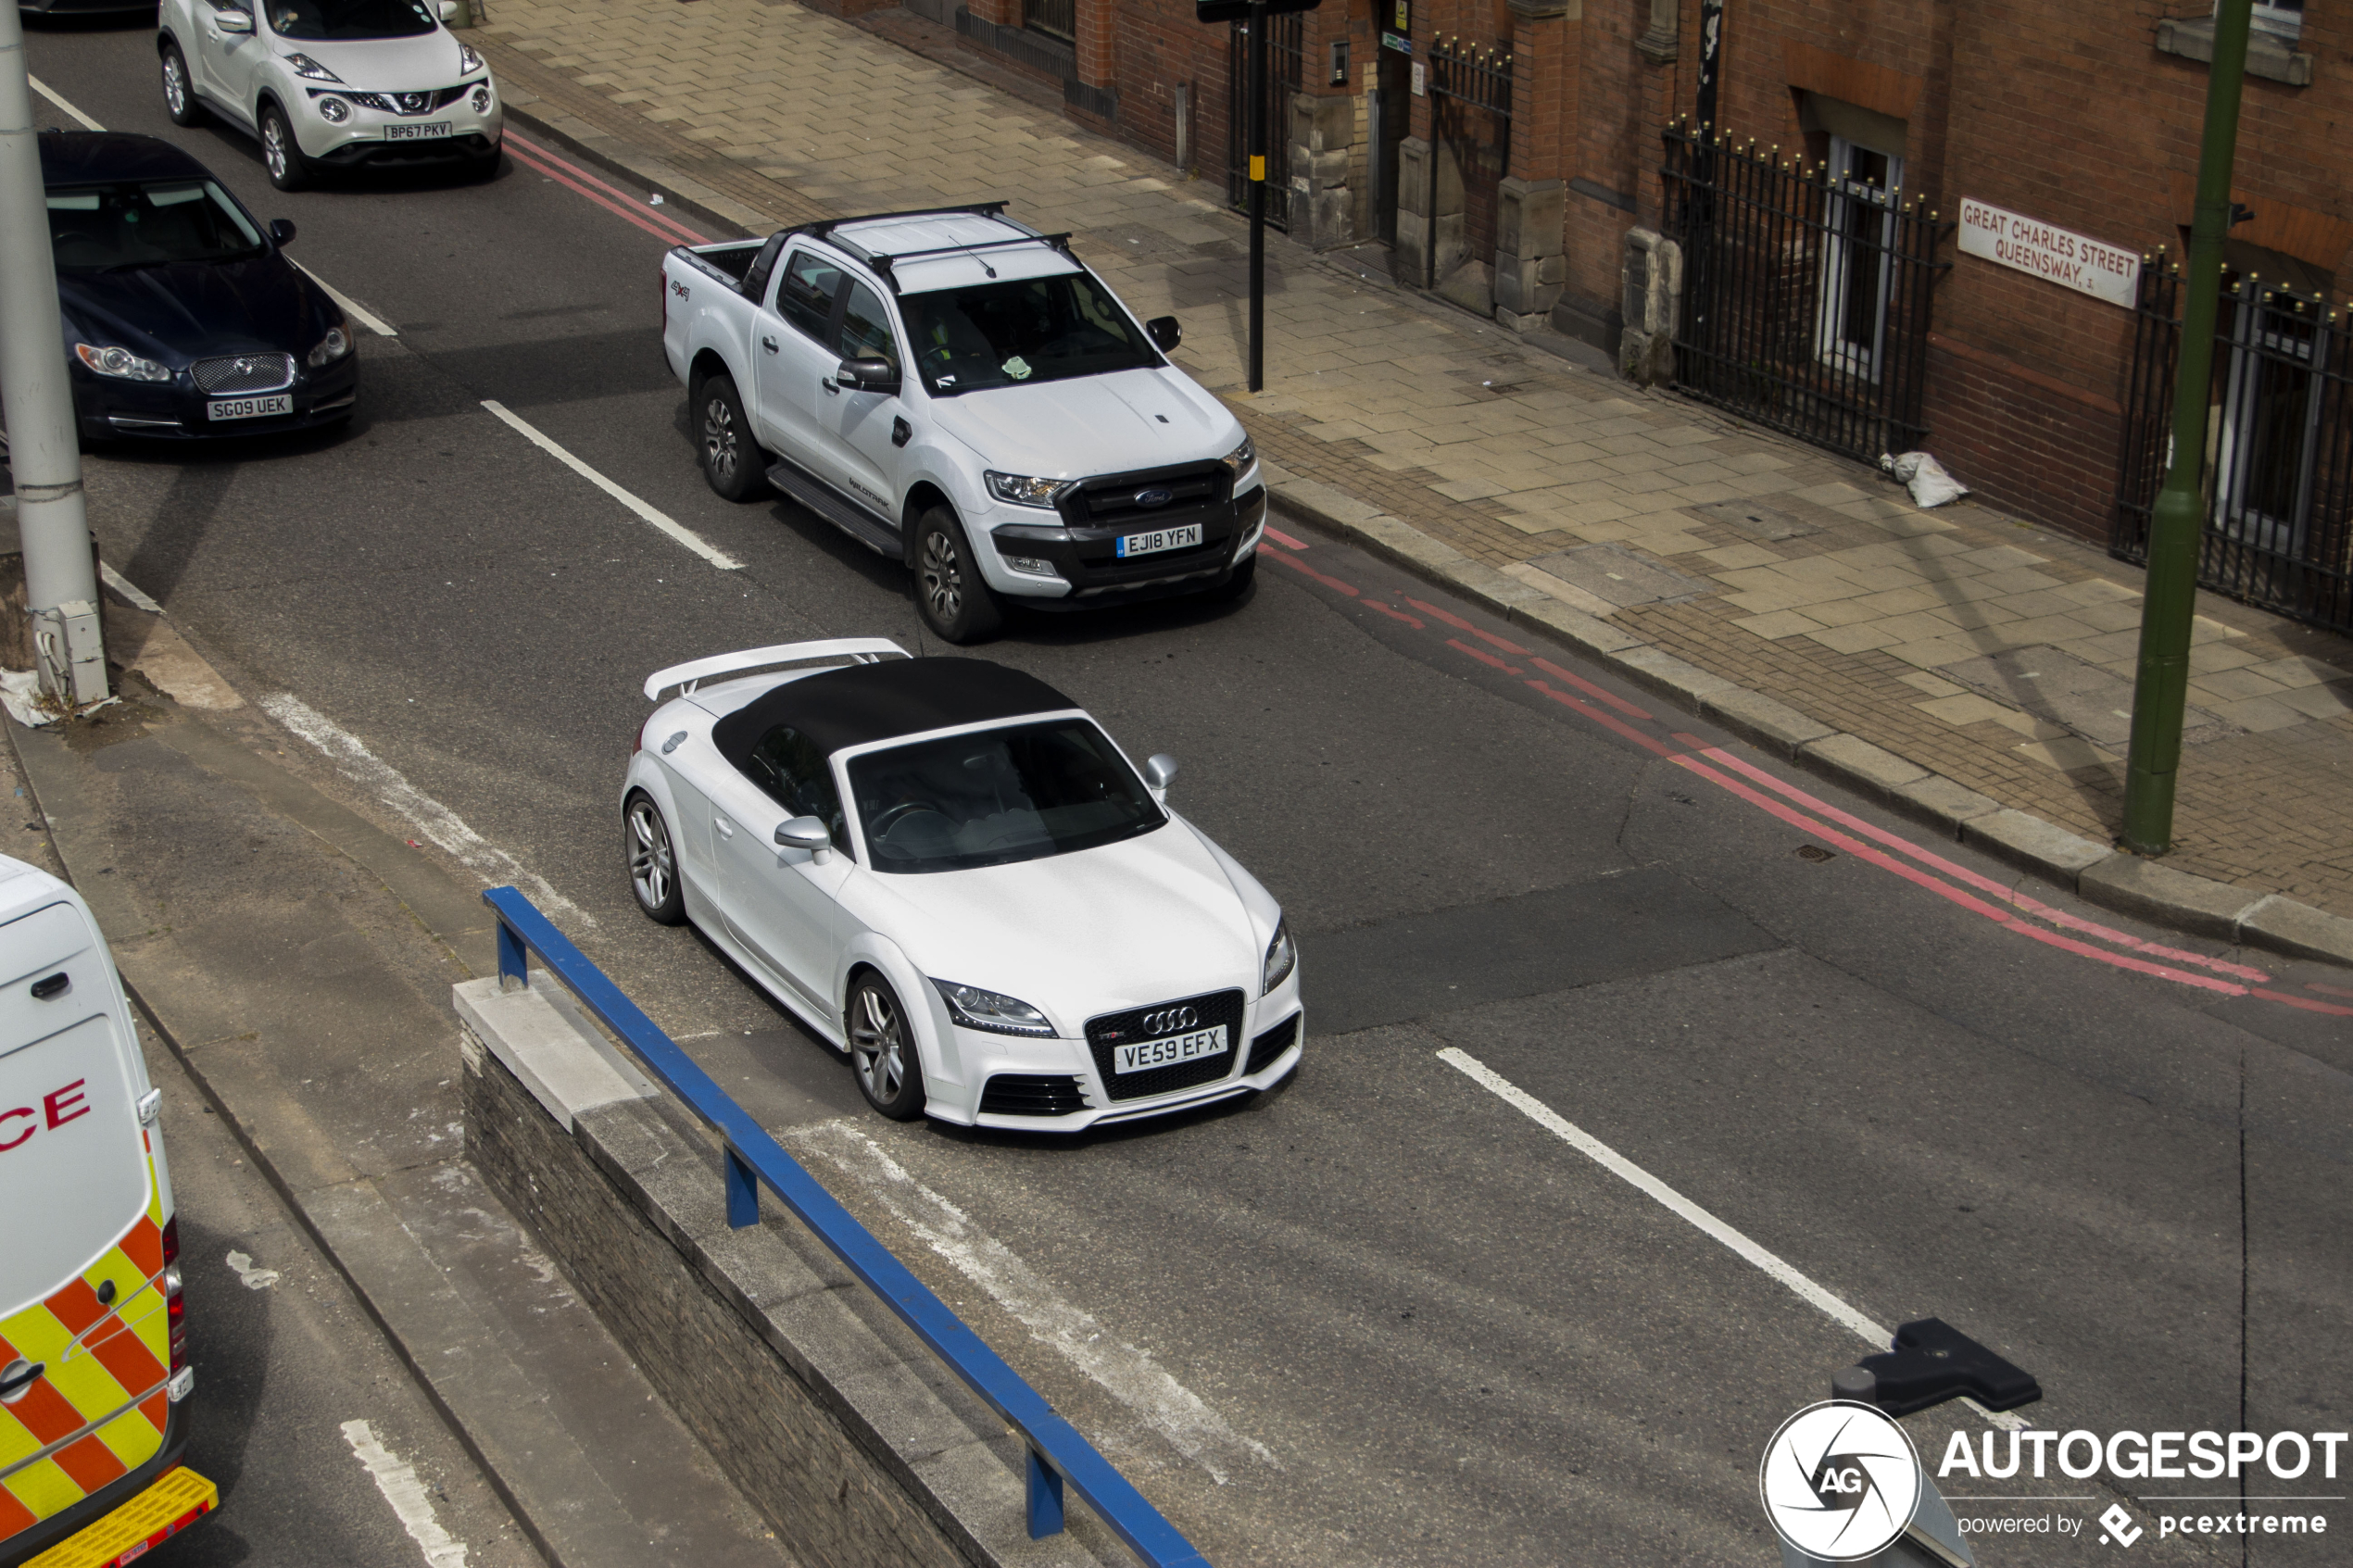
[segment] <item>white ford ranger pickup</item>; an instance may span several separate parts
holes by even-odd
[[[1252,446],[1233,413],[1166,359],[1180,334],[1173,316],[1139,323],[1060,235],[1043,235],[991,205],[814,222],[755,240],[672,249],[663,261],[665,359],[686,387],[701,469],[718,495],[749,501],[770,487],[915,572],[925,621],[948,642],[970,643],[995,632],[1008,601],[1039,608],[1086,608],[1194,592],[1238,599],[1251,588],[1267,501]]]

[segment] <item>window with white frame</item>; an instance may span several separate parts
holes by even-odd
[[[2253,0],[2252,27],[2292,42],[2299,36],[2305,0]]]
[[[1818,359],[1875,383],[1879,379],[1884,348],[1896,211],[1894,197],[1903,179],[1903,158],[1832,134],[1830,140],[1831,194],[1825,209],[1826,225],[1819,282],[1816,348]]]

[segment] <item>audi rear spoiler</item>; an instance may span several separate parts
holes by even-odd
[[[682,695],[692,692],[707,680],[799,663],[829,662],[865,664],[890,658],[912,658],[894,642],[880,638],[846,638],[782,645],[715,656],[658,671],[646,679],[643,694],[650,700],[659,700],[664,691],[679,687]]]

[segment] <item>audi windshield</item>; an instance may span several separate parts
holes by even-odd
[[[1132,769],[1096,726],[1081,720],[1061,720],[914,743],[853,759],[847,770],[875,871],[889,872],[929,872],[999,865],[1095,847],[1150,832],[1167,821]]]

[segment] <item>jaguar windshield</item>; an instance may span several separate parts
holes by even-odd
[[[1131,768],[1096,727],[1082,720],[1059,720],[921,742],[853,759],[849,766],[849,781],[875,872],[930,872],[990,866],[1088,849],[1151,831],[1167,821]]]
[[[264,0],[271,28],[280,38],[308,41],[356,41],[418,36],[434,31],[438,24],[434,13],[421,0]]]
[[[908,296],[901,301],[913,340],[917,370],[929,392],[940,395],[1158,366],[1162,358],[1118,303],[1086,273],[1066,274],[954,288]]]
[[[225,260],[258,253],[264,245],[260,235],[240,207],[215,182],[184,180],[47,191],[45,203],[56,267],[62,271],[91,271],[120,268]]]

